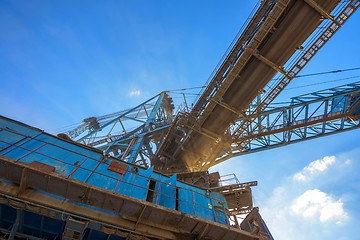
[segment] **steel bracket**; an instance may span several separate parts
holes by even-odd
[[[259,51],[255,51],[253,55],[259,60],[267,65],[276,71],[284,75],[287,75],[287,73],[284,69],[284,68],[276,64],[270,60],[260,54]]]
[[[303,0],[309,5],[324,17],[330,20],[334,23],[340,27],[342,27],[342,26],[339,22],[335,20],[333,16],[332,16],[320,6],[313,0]]]

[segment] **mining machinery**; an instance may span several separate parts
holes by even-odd
[[[253,206],[251,187],[256,186],[257,181],[239,182],[234,175],[221,176],[216,172],[210,173],[209,168],[234,157],[358,128],[360,109],[360,83],[358,82],[294,97],[285,105],[272,107],[272,102],[355,12],[360,5],[360,1],[320,0],[267,0],[260,1],[214,71],[193,105],[175,106],[168,90],[163,92],[133,108],[98,117],[89,117],[76,127],[54,136],[35,128],[1,116],[0,127],[0,184],[1,221],[0,231],[6,238],[53,239],[273,239],[257,208]],[[248,214],[241,224],[236,217],[241,214]]]

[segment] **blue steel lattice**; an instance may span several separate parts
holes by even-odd
[[[360,120],[359,116],[360,110],[360,81],[342,86],[303,95],[292,98],[289,106],[283,106],[268,110],[256,116],[241,117],[229,131],[239,128],[235,125],[241,125],[245,123],[250,119],[254,119],[248,125],[245,131],[236,133],[239,137],[234,139],[229,150],[217,158],[215,165],[232,157],[233,157],[282,146],[297,142],[316,138],[359,128],[360,126]]]
[[[213,163],[209,163],[206,167],[212,166],[233,157],[282,146],[292,143],[324,136],[358,128],[359,124],[359,114],[360,82],[356,82],[345,85],[298,96],[291,98],[289,105],[279,106],[275,108],[269,107],[262,113],[258,115],[251,115],[253,106],[246,111],[245,117],[240,116],[237,122],[229,127],[224,137],[233,136],[228,146],[218,145],[224,148]],[[171,100],[166,93],[162,93],[129,110],[107,115],[96,119],[99,123],[97,129],[93,129],[94,124],[89,124],[89,119],[82,124],[87,128],[87,135],[80,137],[77,141],[99,149],[105,153],[142,166],[147,167],[155,164],[154,155],[161,145],[166,143],[166,137],[172,129],[179,131],[182,127],[176,124],[175,116],[172,110]],[[136,122],[138,126],[129,130],[124,124],[128,121]],[[97,136],[108,127],[113,130],[104,136]],[[116,134],[116,126],[121,126],[122,134]],[[68,132],[69,137],[77,131],[73,130]],[[238,131],[243,129],[242,125],[247,127],[243,132]]]
[[[162,92],[133,108],[99,117],[91,117],[84,119],[82,124],[74,129],[67,132],[66,133],[71,139],[80,143],[103,150],[104,154],[109,154],[123,160],[146,167],[150,167],[150,160],[160,143],[163,136],[172,122],[174,106],[172,100],[166,92]]]

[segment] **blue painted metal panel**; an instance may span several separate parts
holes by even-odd
[[[0,207],[1,208],[0,210],[2,214],[2,218],[0,222],[0,227],[6,229],[10,229],[14,222],[15,222],[16,216],[16,209],[12,208],[8,206],[4,205],[1,204]]]
[[[62,236],[65,226],[65,221],[44,216],[34,213],[26,211],[21,211],[22,218],[18,227],[18,233],[26,234],[35,237],[44,239],[61,240]],[[3,217],[0,221],[0,228],[10,231],[12,227],[15,222],[17,212],[15,208],[6,205],[0,204],[0,211]],[[102,239],[107,240],[123,240],[127,239],[114,235],[109,235],[105,233],[91,229],[86,229],[83,239],[86,240],[98,240]]]
[[[117,182],[117,180],[112,178],[104,177],[104,175],[99,173],[93,173],[87,182],[87,183],[100,188],[106,189],[111,191],[115,189]],[[104,181],[105,180],[107,181]]]
[[[205,192],[204,193],[194,192],[194,204],[193,202],[195,209],[195,215],[200,216],[203,218],[213,221],[216,221],[214,213],[213,206],[211,199],[209,198],[209,194]]]
[[[153,168],[146,169],[140,168],[136,166],[129,166],[128,170],[125,175],[121,178],[120,184],[116,190],[116,192],[142,200],[146,200],[146,198],[148,190],[148,186],[150,177],[153,172]]]
[[[42,228],[44,229],[43,233],[43,237],[47,239],[55,239],[50,237],[53,236],[56,234],[59,237],[61,237],[61,234],[59,235],[58,233],[62,233],[66,222],[55,219],[47,217],[44,216],[44,220],[42,222]]]
[[[178,204],[179,202],[178,209],[179,211],[192,215],[196,214],[195,213],[194,202],[194,192],[183,188],[179,188],[178,191],[178,198],[179,196]]]
[[[334,98],[332,101],[331,108],[331,112],[343,112],[345,109],[347,105],[348,101],[348,97],[346,96],[342,96],[340,97]]]
[[[24,234],[46,239],[61,239],[63,230],[64,230],[65,222],[63,221],[36,214],[31,212],[25,211],[21,211],[20,223],[18,227],[18,232]],[[15,208],[5,205],[0,205],[1,210],[3,218],[0,222],[0,228],[5,229],[11,230],[12,227],[15,222],[17,212]]]
[[[88,157],[90,158],[85,159],[82,164],[81,167],[82,168],[90,171],[94,171],[99,164],[100,164],[100,160],[96,160],[96,158],[92,158]]]
[[[206,195],[206,191],[202,189],[196,187],[190,186],[186,184],[181,182],[177,182],[179,202],[179,211],[194,215],[200,216],[204,218],[208,219],[208,215],[206,210],[205,212],[204,209],[209,207],[209,204],[211,204],[210,197],[209,199]]]
[[[8,147],[12,145],[11,144],[18,142],[22,141],[20,140],[25,140],[28,138],[17,135],[15,135],[9,132],[5,131],[0,131],[0,139],[7,139],[7,142],[0,141],[0,150],[3,150]]]
[[[87,182],[87,180],[90,176],[91,175],[91,171],[81,168],[79,168],[72,174],[71,178],[82,182]],[[69,176],[70,178],[70,175]]]
[[[37,129],[22,123],[0,116],[0,124],[2,127],[5,123],[6,125],[6,129],[7,129],[11,132],[15,129],[23,134],[23,137],[34,137],[43,131]],[[13,143],[19,140],[20,139],[16,137],[14,139],[12,138],[8,139]]]
[[[222,213],[215,212],[212,200],[209,194],[206,190],[181,182],[177,181],[175,175],[171,177],[154,172],[152,167],[147,169],[124,162],[121,163],[128,168],[122,171],[109,170],[110,163],[114,161],[119,163],[119,160],[109,156],[104,155],[98,150],[93,149],[52,136],[36,129],[27,130],[28,127],[19,123],[15,123],[11,120],[0,117],[0,139],[4,144],[1,146],[9,146],[0,150],[0,155],[6,156],[24,163],[30,164],[35,161],[55,167],[55,172],[67,178],[77,180],[103,189],[121,194],[141,200],[146,200],[149,192],[150,183],[155,182],[153,199],[149,200],[156,204],[213,221],[218,221],[219,217]],[[22,138],[27,136],[26,132],[32,135],[23,141]],[[76,204],[90,208],[94,208],[81,203]],[[29,232],[33,228],[37,231],[35,226],[29,226]],[[107,210],[96,208],[97,210],[108,212]],[[6,128],[11,125],[11,132]],[[221,222],[227,222],[222,219]]]
[[[170,177],[170,178],[162,176],[162,178],[159,178],[160,182],[157,182],[157,185],[155,189],[157,193],[157,198],[155,203],[168,208],[174,209],[176,208],[175,203],[176,205],[176,175],[174,175]],[[162,175],[157,175],[160,176]]]
[[[215,221],[223,224],[227,224],[230,222],[226,213],[228,208],[225,198],[222,194],[211,192],[210,194],[213,204],[215,217]]]

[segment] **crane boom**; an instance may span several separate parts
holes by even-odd
[[[262,112],[309,61],[315,54],[333,35],[359,6],[358,1],[351,1],[344,5],[337,1],[264,1],[256,15],[263,17],[253,19],[235,44],[232,50],[212,79],[208,87],[199,99],[191,113],[183,113],[176,124],[183,132],[181,136],[172,134],[169,135],[170,139],[164,141],[164,145],[157,151],[157,170],[168,172],[193,172],[203,168],[204,164],[210,164],[223,150],[221,146],[232,140],[228,136],[227,129],[240,115],[244,115],[245,111],[258,94],[267,89],[268,93],[262,101],[256,112]],[[268,85],[272,77],[282,75],[281,80],[272,87]],[[238,133],[246,130],[247,124],[252,121],[247,121],[247,123],[239,126]],[[335,14],[335,17],[330,17],[330,13]],[[237,136],[229,136],[236,139]]]

